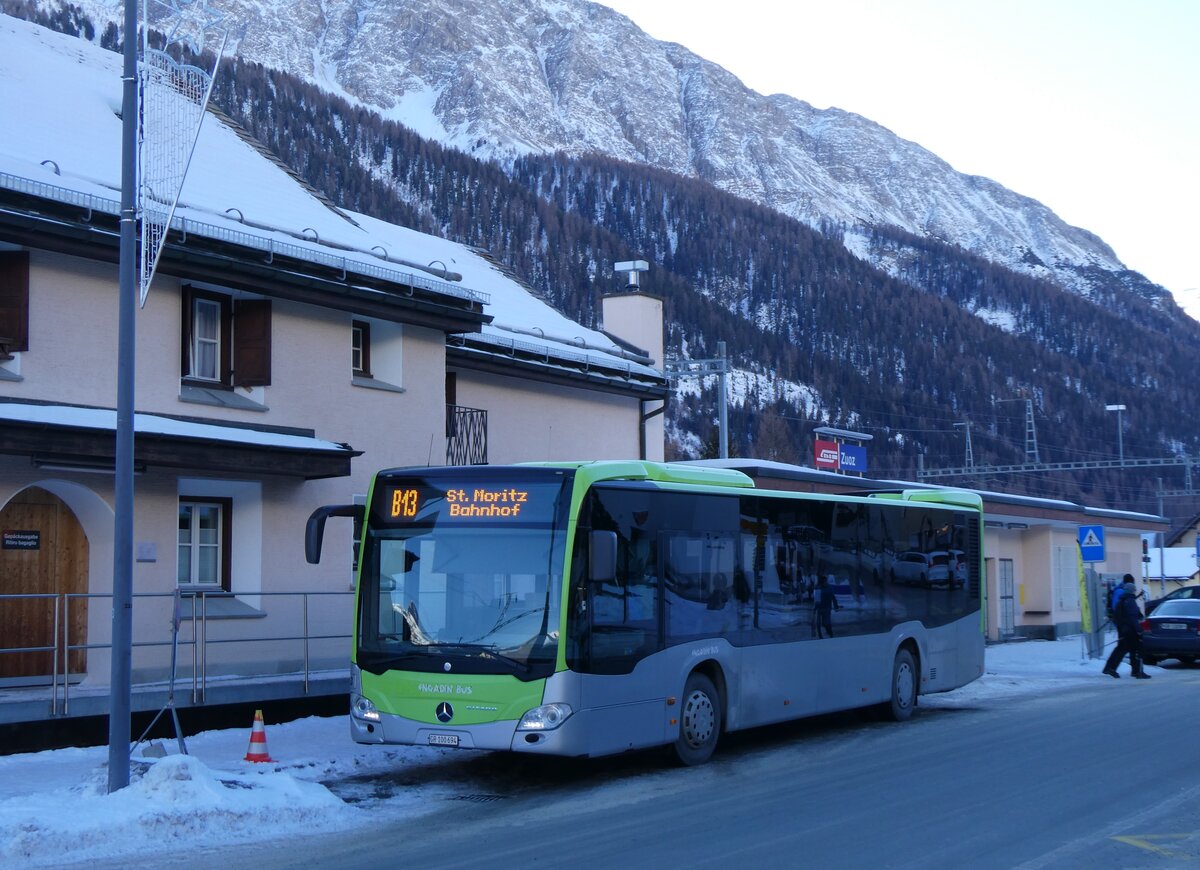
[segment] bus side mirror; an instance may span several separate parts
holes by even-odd
[[[337,516],[350,517],[361,521],[365,515],[365,509],[363,505],[352,504],[348,505],[331,505],[318,508],[311,514],[307,522],[305,536],[305,552],[306,560],[311,564],[318,564],[321,556],[324,528],[326,519],[331,516]]]
[[[615,581],[616,575],[617,537],[616,532],[592,530],[589,536],[589,555],[588,578],[592,583],[602,583]]]

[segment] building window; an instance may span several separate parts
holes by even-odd
[[[201,499],[180,497],[178,511],[178,532],[177,579],[179,585],[204,589],[230,591],[229,569],[231,546],[230,536],[232,505],[231,500],[210,498]]]
[[[11,354],[28,350],[29,287],[29,254],[25,251],[0,251],[0,361],[11,359]]]
[[[191,349],[191,377],[218,382],[221,378],[220,364],[222,347],[221,336],[222,306],[215,300],[199,298],[194,300],[193,317],[193,329]]]
[[[181,349],[181,374],[183,379],[204,386],[261,386],[269,384],[271,379],[271,308],[269,300],[256,299],[242,300],[185,286],[183,297]]]
[[[371,377],[370,348],[370,326],[367,322],[355,320],[352,323],[352,370],[354,375],[362,377]]]

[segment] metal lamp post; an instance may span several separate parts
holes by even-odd
[[[1105,410],[1110,412],[1113,411],[1117,412],[1118,418],[1118,438],[1119,458],[1122,463],[1124,461],[1123,446],[1123,423],[1122,414],[1126,409],[1126,405],[1122,404],[1109,404],[1105,406]]]

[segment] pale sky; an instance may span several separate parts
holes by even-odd
[[[832,106],[858,113],[929,149],[961,172],[986,176],[1053,209],[1062,219],[1100,235],[1125,264],[1179,295],[1200,285],[1200,4],[1200,0],[767,0],[600,0],[627,16],[654,38],[676,42],[731,71],[756,92],[789,94],[822,109]]]

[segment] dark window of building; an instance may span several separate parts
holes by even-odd
[[[28,350],[29,282],[29,253],[24,251],[0,252],[0,360],[13,353]]]

